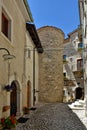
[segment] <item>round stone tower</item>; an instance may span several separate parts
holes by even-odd
[[[45,26],[37,30],[38,32],[39,37],[44,51],[42,54],[39,54],[39,101],[44,102],[62,102],[63,96],[63,57],[63,48],[64,34],[62,30],[58,28],[51,26]]]

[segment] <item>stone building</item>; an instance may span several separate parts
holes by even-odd
[[[82,54],[83,50],[83,45],[82,40],[81,29],[80,27],[76,29],[75,30],[68,34],[68,38],[64,40],[64,44],[63,59],[63,64],[64,62],[63,66],[64,80],[64,86],[65,94],[67,98],[66,97],[66,101],[71,101],[71,99],[72,97],[72,100],[81,99],[84,97],[83,90],[84,85],[83,82],[84,77],[83,74],[83,52]],[[79,88],[81,88],[81,96],[79,92],[78,96],[76,96],[77,94],[76,90]]]
[[[82,0],[78,0],[79,12],[80,24],[82,31],[82,35],[83,49],[84,47],[83,52],[83,63],[84,77],[84,83],[85,97],[87,100],[87,0],[83,0],[82,2]]]
[[[37,34],[36,28],[34,24],[26,23],[27,32],[26,33],[26,38],[25,53],[25,75],[27,83],[27,85],[26,89],[24,88],[26,92],[25,93],[25,102],[26,104],[27,101],[27,105],[25,104],[26,105],[26,106],[31,107],[37,103],[38,103],[38,92],[37,94],[38,88],[38,84],[39,72],[38,74],[39,70],[39,56],[38,54],[43,52],[43,50],[41,44],[41,43]],[[41,50],[39,49],[40,47],[41,49]],[[27,92],[27,96],[26,94]]]
[[[63,63],[62,57],[63,55],[63,49],[64,33],[59,29],[55,27],[51,26],[45,26],[43,27],[39,29],[38,28],[38,33],[40,40],[41,41],[44,52],[43,53],[39,55],[39,100],[43,102],[62,102],[63,94]]]
[[[30,9],[26,0],[0,0],[0,118],[3,117],[14,114],[15,115],[22,115],[23,113],[23,108],[25,107],[29,107],[33,106],[34,98],[34,96],[38,96],[34,93],[35,86],[37,89],[38,83],[38,52],[39,54],[38,48],[40,47],[41,49],[41,44],[35,28],[34,24],[30,24],[29,22],[33,22],[33,20]],[[34,73],[37,77],[35,82],[34,78]],[[34,58],[33,59],[34,52],[36,53],[36,57]],[[29,47],[31,48],[31,52],[29,51]],[[33,48],[36,48],[36,52],[35,52]],[[36,86],[34,85],[36,82]]]

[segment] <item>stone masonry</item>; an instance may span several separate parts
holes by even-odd
[[[42,102],[62,102],[63,92],[63,59],[62,61],[63,50],[62,50],[64,38],[64,33],[59,29],[55,27],[49,26],[45,26],[39,29],[38,30],[38,34],[41,41],[41,43],[43,47],[44,51],[43,53],[39,55],[39,100]]]

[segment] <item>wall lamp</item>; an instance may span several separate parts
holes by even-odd
[[[15,58],[15,56],[10,54],[11,53],[7,50],[9,49],[4,48],[0,48],[0,50],[4,50],[8,53],[3,55],[4,60],[7,60]]]
[[[15,58],[15,56],[10,54],[11,53],[7,50],[9,49],[4,48],[0,48],[0,50],[3,50],[7,52],[7,53],[2,56],[4,59],[5,60],[9,60]],[[7,85],[3,88],[7,91],[9,91],[13,89],[12,86],[10,86],[9,84]],[[8,84],[9,82],[10,70],[10,63],[8,63]]]

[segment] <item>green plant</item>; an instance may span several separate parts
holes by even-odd
[[[63,59],[63,64],[65,64],[69,62],[65,59]]]
[[[0,123],[3,127],[4,128],[14,128],[16,126],[17,122],[17,121],[14,115],[13,115],[11,116],[10,116],[6,118],[1,118],[1,122]]]
[[[82,51],[83,49],[84,48],[80,47],[79,46],[78,51]]]

